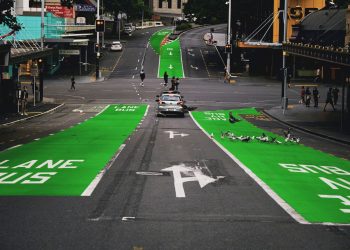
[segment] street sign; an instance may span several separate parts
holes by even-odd
[[[71,42],[70,45],[73,46],[88,46],[88,42],[86,41],[82,42]]]
[[[30,72],[31,72],[31,76],[33,76],[38,77],[39,75],[39,70],[37,66],[32,66]]]
[[[59,50],[59,55],[80,55],[80,50]]]

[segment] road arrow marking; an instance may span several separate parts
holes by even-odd
[[[192,52],[194,50],[192,49],[187,49],[188,52]]]
[[[169,55],[172,56],[173,55],[172,52],[169,52]]]
[[[179,136],[184,137],[189,136],[189,134],[174,132],[176,131],[164,131],[164,133],[169,133],[169,139],[173,139],[176,137],[174,136]]]
[[[207,167],[203,167],[195,166],[196,167],[186,166],[186,165],[182,163],[182,164],[173,166],[168,168],[162,169],[162,171],[173,172],[174,184],[177,199],[178,198],[184,198],[186,197],[184,189],[183,184],[187,182],[196,181],[198,182],[201,188],[203,188],[207,185],[211,183],[213,183],[225,177],[223,176],[219,176],[216,178],[214,178],[204,174],[201,169],[205,169],[208,170],[208,168]],[[185,177],[182,177],[182,172]]]
[[[191,64],[191,68],[198,70],[198,67],[196,67],[192,65]]]
[[[170,64],[169,69],[171,69],[171,71],[174,67]]]
[[[195,54],[193,54],[189,52],[188,51],[188,55],[193,56],[194,58]]]

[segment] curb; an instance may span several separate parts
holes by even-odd
[[[43,112],[39,114],[24,118],[11,122],[3,124],[0,124],[0,127],[3,127],[11,125],[17,123],[28,120],[44,115],[55,111],[65,105],[65,103],[63,103],[58,106],[54,108],[47,111]]]
[[[286,122],[268,113],[264,110],[262,110],[263,113],[269,117],[283,124],[293,128],[304,132],[310,134],[320,137],[343,144],[350,145],[350,141],[343,140],[329,136],[316,132],[300,127],[288,122]]]

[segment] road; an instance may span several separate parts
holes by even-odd
[[[108,105],[116,104],[149,105],[148,113],[133,133],[128,137],[122,150],[117,152],[104,170],[102,177],[90,196],[58,195],[40,195],[0,196],[0,219],[2,227],[0,249],[350,249],[350,230],[348,226],[312,224],[300,224],[284,209],[249,175],[204,133],[186,113],[185,118],[167,117],[156,118],[155,113],[155,97],[162,89],[162,79],[157,78],[159,58],[147,44],[149,38],[157,29],[137,31],[126,43],[122,53],[117,54],[112,73],[106,81],[93,83],[76,83],[77,91],[70,91],[61,82],[53,82],[45,88],[47,96],[65,103],[64,107],[53,113],[5,128],[0,129],[2,138],[6,138],[6,143],[0,145],[1,150],[20,144],[27,144],[38,138],[43,138],[81,123],[101,112]],[[202,38],[210,27],[202,27],[185,33],[180,37],[185,78],[181,80],[179,88],[190,106],[197,107],[198,112],[256,107],[262,109],[279,105],[280,85],[275,82],[247,78],[238,80],[236,85],[224,83],[222,78],[223,64],[215,49],[204,44]],[[349,147],[305,134],[296,133],[303,138],[303,145],[349,160]],[[250,119],[251,123],[280,135],[285,127],[273,120]],[[146,74],[145,86],[140,88],[139,71],[143,61]],[[98,151],[98,146],[93,143],[86,150]],[[291,99],[297,99],[297,93],[289,92]],[[63,189],[64,182],[52,188]],[[55,151],[45,156],[55,158]],[[41,152],[30,150],[34,155]],[[225,26],[216,26],[217,30]],[[118,129],[119,123],[114,126]]]

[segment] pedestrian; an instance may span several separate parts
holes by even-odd
[[[21,115],[27,115],[26,110],[27,105],[28,93],[27,88],[28,87],[24,86],[23,90],[22,90],[20,95],[21,105]]]
[[[333,108],[334,112],[335,110],[335,108],[333,103],[332,88],[329,88],[328,92],[327,93],[326,101],[323,111],[326,111],[326,108],[329,103]]]
[[[144,80],[146,76],[144,70],[142,69],[140,73],[141,82],[140,85],[141,86],[143,87],[144,85]]]
[[[319,82],[321,78],[321,72],[320,68],[317,68],[316,71],[316,75],[314,79],[314,82]]]
[[[175,83],[175,90],[178,91],[179,83],[180,85],[179,78],[176,78]]]
[[[75,80],[74,76],[71,76],[71,88],[69,89],[74,90],[75,90]]]
[[[164,77],[164,86],[167,86],[168,84],[168,79],[169,77],[166,70],[164,73],[163,79]]]
[[[314,107],[317,108],[318,106],[319,96],[319,92],[316,86],[315,88],[314,86],[313,90],[312,94],[313,94],[314,103]]]
[[[176,82],[175,76],[173,76],[171,80],[171,86],[170,90],[175,90],[175,86]]]
[[[301,88],[300,94],[300,98],[301,98],[299,102],[301,104],[305,103],[305,89],[303,85]]]
[[[311,92],[308,86],[305,91],[305,103],[306,107],[310,107],[311,96]]]
[[[336,86],[335,89],[334,87],[332,91],[334,103],[335,107],[336,106],[338,101],[339,95],[339,90]]]
[[[233,124],[234,123],[241,121],[240,120],[234,117],[232,113],[233,112],[229,112],[229,122]]]

